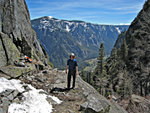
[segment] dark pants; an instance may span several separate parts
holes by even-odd
[[[76,87],[75,86],[76,73],[75,71],[70,71],[69,69],[68,75],[67,82],[68,80],[67,88],[70,89],[71,77],[72,75],[73,77],[73,81],[72,88]]]

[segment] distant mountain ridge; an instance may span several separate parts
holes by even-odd
[[[37,33],[38,37],[42,44],[45,48],[49,55],[51,60],[55,67],[62,68],[66,63],[66,61],[70,52],[74,52],[76,54],[78,61],[83,61],[89,59],[96,58],[98,55],[98,50],[101,42],[103,42],[105,46],[106,55],[109,55],[118,37],[118,35],[122,32],[127,30],[129,26],[127,25],[101,25],[89,23],[83,22],[85,21],[71,20],[73,21],[63,20],[57,19],[50,16],[45,16],[31,21],[32,25],[32,26]]]

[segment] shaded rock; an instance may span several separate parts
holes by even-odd
[[[45,81],[43,78],[37,77],[35,79],[40,82],[44,83]]]
[[[37,70],[44,70],[45,66],[42,62],[38,61],[37,63],[36,61],[36,65],[35,63]]]
[[[3,51],[2,49],[2,54],[3,56],[0,55],[1,56],[3,60],[2,59],[2,63],[4,61],[8,64],[12,64],[15,62],[13,61],[19,60],[20,54],[17,48],[13,42],[8,36],[8,35],[5,34],[0,32],[0,39],[2,43]],[[5,57],[6,59],[5,61],[4,59]],[[0,64],[3,66],[5,65]],[[3,54],[4,53],[6,54]]]
[[[37,39],[37,37],[35,31],[33,30],[31,25],[29,12],[26,4],[25,0],[12,0],[14,1],[8,0],[1,0],[0,3],[0,32],[2,32],[0,36],[1,39],[0,44],[0,49],[2,54],[0,54],[0,58],[2,57],[0,64],[0,65],[4,66],[6,65],[5,62],[8,64],[12,64],[13,62],[14,61],[19,59],[20,53],[21,53],[30,57],[41,61],[48,64],[48,56],[47,54]],[[6,56],[6,60],[5,58]]]
[[[3,46],[2,41],[0,38],[0,67],[3,66],[7,65],[7,60]]]

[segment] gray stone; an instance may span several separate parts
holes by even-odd
[[[3,113],[7,113],[8,107],[9,106],[11,102],[6,98],[4,97],[2,100],[2,105]]]
[[[0,37],[0,67],[3,66],[7,65],[7,61],[5,53],[1,39]]]
[[[11,101],[14,99],[14,96],[11,92],[11,94],[6,97]]]
[[[43,78],[39,77],[35,77],[36,80],[40,82],[44,83],[45,81]]]
[[[77,83],[79,86],[77,87],[82,87],[83,93],[86,99],[83,103],[82,105],[81,103],[80,110],[83,111],[85,113],[102,113],[100,112],[104,113],[102,112],[107,113],[127,113],[124,109],[120,107],[120,108],[119,110],[117,105],[117,107],[115,106],[111,103],[104,97],[97,92],[93,87],[81,79],[81,77],[77,77]]]
[[[18,89],[17,91],[16,89],[13,93],[14,99],[19,93]]]
[[[6,97],[8,98],[8,99],[12,101],[18,94],[20,92],[16,90],[14,91]]]
[[[8,61],[7,60],[8,64],[12,64],[13,66],[14,62],[14,61],[18,61],[20,57],[20,53],[17,48],[15,44],[13,42],[9,37],[9,36],[3,33],[0,33],[0,36],[2,41],[4,45],[2,46],[6,49],[4,49],[5,51],[5,55]]]
[[[35,66],[33,65],[28,66],[30,67],[23,67],[9,66],[1,67],[0,70],[1,71],[6,74],[14,78],[16,78],[24,74],[28,73],[33,70],[35,70]]]
[[[13,90],[7,89],[7,90],[1,93],[0,94],[1,97],[6,97],[13,92]]]
[[[3,110],[0,106],[0,113],[6,113],[4,112],[3,111]]]

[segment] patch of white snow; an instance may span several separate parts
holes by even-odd
[[[66,31],[69,32],[70,30],[68,25],[66,25]]]
[[[49,19],[53,19],[53,16],[48,16]]]
[[[18,80],[13,80],[15,79],[11,80],[7,80],[6,78],[1,77],[0,80],[0,93],[5,91],[9,89],[12,90],[18,90],[19,92],[23,92],[24,90],[24,89],[20,83],[22,82]]]
[[[58,104],[60,104],[62,101],[57,98],[58,97],[48,95],[45,93],[40,93],[45,91],[41,89],[38,90],[30,85],[27,86],[31,89],[29,91],[22,94],[23,96],[23,102],[22,102],[18,104],[19,103],[13,103],[9,106],[8,111],[8,113],[51,113],[53,108],[52,107],[51,103],[50,103],[46,100],[48,96],[49,97],[51,98]],[[0,80],[0,93],[9,89],[15,90],[19,90],[17,91],[22,92],[26,90],[23,87],[23,83],[22,85],[20,80],[11,79],[13,80],[8,80],[5,78],[1,77]]]
[[[48,97],[52,98],[57,104],[61,104],[63,102],[57,98],[58,97],[52,96],[49,95]]]
[[[119,28],[120,27],[116,27],[116,31],[117,30],[120,35],[121,33],[121,32]]]

